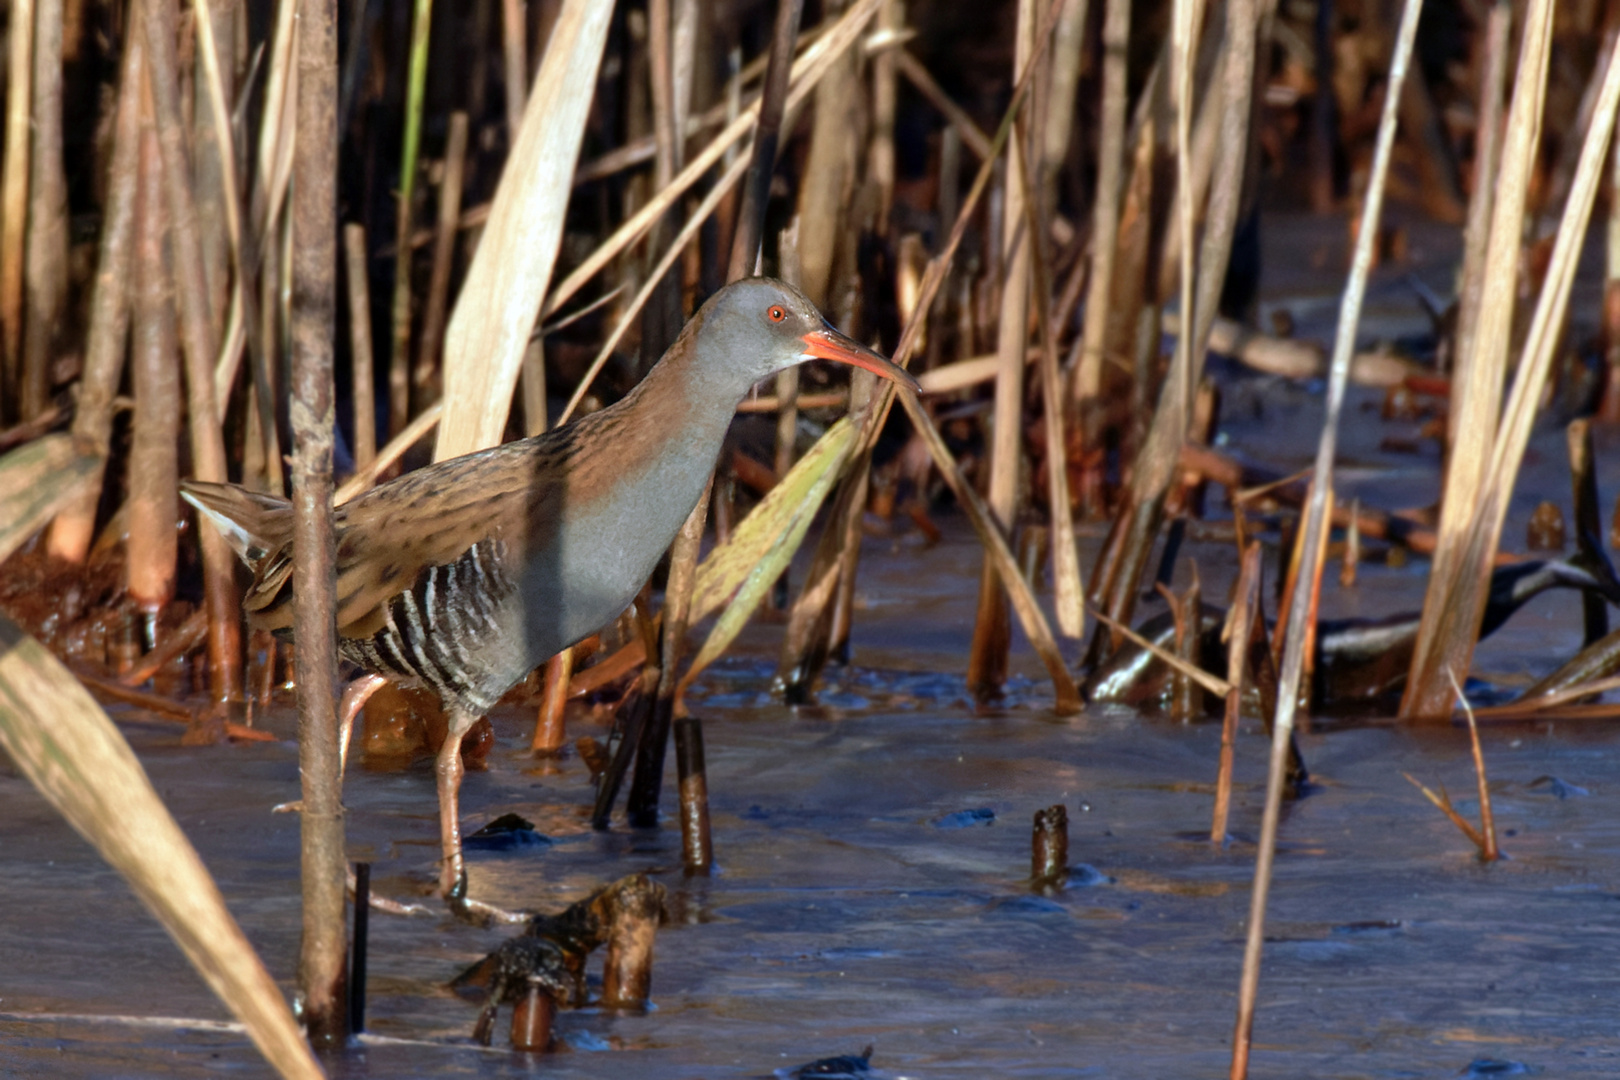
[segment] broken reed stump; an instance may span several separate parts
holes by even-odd
[[[1068,820],[1065,804],[1056,804],[1035,812],[1033,819],[1031,878],[1033,890],[1044,894],[1061,890],[1068,873]]]
[[[586,1003],[585,968],[589,953],[606,944],[601,1005],[607,1008],[645,1009],[650,991],[652,956],[657,927],[663,916],[666,890],[641,872],[619,879],[556,914],[535,915],[521,933],[451,980],[451,989],[486,988],[485,1002],[474,1028],[473,1039],[489,1046],[500,1005],[513,1005],[511,1035],[514,1050],[542,1051],[548,1048],[557,1008],[576,1007]]]

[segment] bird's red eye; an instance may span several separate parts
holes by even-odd
[[[778,305],[773,305],[767,310],[767,315],[770,320],[775,323],[780,323],[786,318],[786,312],[784,308]]]

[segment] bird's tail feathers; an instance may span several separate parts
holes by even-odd
[[[290,543],[293,522],[291,504],[286,500],[250,491],[235,485],[186,480],[181,485],[181,495],[201,513],[222,535],[245,564],[254,569],[270,554]]]

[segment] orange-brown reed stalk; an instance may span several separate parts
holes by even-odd
[[[130,451],[126,578],[130,595],[153,620],[174,595],[177,551],[178,489],[178,440],[182,410],[173,289],[164,253],[168,236],[168,214],[163,193],[163,172],[150,111],[144,109],[132,265],[135,287],[131,366],[134,401],[132,444]]]
[[[1241,567],[1226,628],[1228,655],[1227,681],[1230,685],[1225,702],[1210,839],[1217,844],[1224,844],[1227,836],[1236,735],[1241,712],[1243,690],[1249,678],[1250,652],[1260,616],[1260,586],[1262,563],[1262,548],[1259,541],[1248,541],[1242,548]]]
[[[1488,863],[1498,860],[1501,856],[1498,848],[1485,766],[1474,713],[1453,673],[1448,671],[1458,701],[1465,713],[1469,727],[1472,757],[1475,768],[1481,820],[1477,829],[1454,808],[1443,786],[1437,794],[1407,773],[1402,774],[1456,825],[1478,849],[1480,861]]]

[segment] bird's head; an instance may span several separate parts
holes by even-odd
[[[812,359],[831,360],[863,368],[916,393],[920,389],[915,379],[905,370],[834,328],[802,293],[786,283],[771,278],[757,277],[736,281],[713,296],[703,308],[697,344],[717,362],[732,366],[751,384],[772,374]]]

